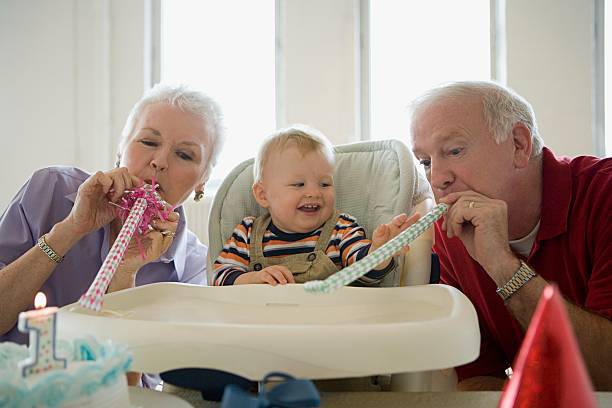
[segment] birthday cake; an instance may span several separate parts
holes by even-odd
[[[67,360],[67,368],[51,370],[45,372],[24,377],[18,364],[30,356],[27,346],[9,342],[0,343],[0,408],[43,407],[130,407],[126,376],[125,374],[131,363],[131,358],[126,348],[110,342],[100,343],[91,337],[76,339],[70,342],[59,340],[56,347],[57,355]]]

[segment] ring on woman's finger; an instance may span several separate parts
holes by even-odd
[[[164,236],[168,236],[175,237],[176,233],[172,231],[168,230],[163,230],[165,231],[161,231],[161,234]]]
[[[473,209],[475,207],[475,203],[474,201],[470,201],[468,205],[468,208]]]

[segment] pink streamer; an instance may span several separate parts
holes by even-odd
[[[138,225],[138,231],[141,236],[151,229],[150,226],[153,219],[159,218],[165,221],[168,217],[169,213],[174,210],[174,206],[166,209],[164,202],[155,190],[157,186],[153,178],[152,185],[146,184],[141,187],[137,187],[131,190],[127,190],[121,199],[117,209],[117,214],[123,222],[128,216],[133,206],[140,197],[146,199],[146,207],[141,220]]]
[[[156,191],[157,185],[154,177],[152,183],[144,185],[125,192],[121,199],[121,205],[114,204],[118,207],[117,211],[117,215],[124,223],[136,201],[140,198],[144,198],[147,203],[146,208],[141,220],[138,225],[136,238],[142,259],[146,258],[140,236],[153,229],[152,224],[153,219],[158,218],[165,221],[168,217],[169,213],[174,210],[174,207],[166,208],[164,202]]]

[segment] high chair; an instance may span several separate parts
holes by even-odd
[[[433,207],[432,192],[427,181],[415,162],[414,157],[406,145],[398,140],[380,140],[354,143],[335,146],[336,166],[334,181],[336,192],[336,208],[353,215],[365,230],[368,238],[379,224],[388,222],[394,216],[403,212],[409,215],[418,211],[422,216]],[[251,189],[254,179],[253,170],[254,158],[238,164],[222,183],[214,198],[209,219],[208,281],[213,282],[213,263],[235,226],[247,215],[260,216],[266,211],[259,207],[252,195]],[[382,282],[382,286],[404,286],[430,283],[432,235],[431,229],[410,244],[411,249],[407,254],[396,258],[396,269],[388,274]],[[405,390],[451,389],[456,379],[453,369],[440,371],[398,374],[387,380],[390,389]]]
[[[82,336],[82,327],[88,327],[89,333],[127,345],[133,356],[133,370],[148,373],[165,373],[161,376],[176,375],[174,384],[185,387],[195,381],[202,391],[209,391],[211,383],[209,373],[219,380],[219,370],[249,383],[265,378],[270,372],[281,371],[298,378],[331,381],[333,391],[395,390],[400,391],[447,390],[452,387],[454,370],[448,368],[465,364],[477,358],[480,340],[476,311],[467,298],[457,289],[444,285],[428,285],[430,272],[431,234],[425,234],[411,244],[411,251],[397,263],[399,268],[382,283],[386,288],[347,287],[326,295],[309,294],[299,285],[248,285],[216,287],[171,283],[150,284],[105,295],[105,314],[96,314],[75,304],[65,306],[60,312],[60,332],[65,340]],[[431,201],[431,194],[425,178],[419,174],[409,149],[399,141],[375,141],[336,146],[337,164],[336,178],[337,208],[355,216],[370,236],[375,227],[401,212],[428,211]],[[215,258],[238,222],[246,215],[262,215],[251,194],[253,160],[249,160],[237,166],[222,184],[213,202],[209,225],[210,235],[209,264]],[[220,386],[237,381],[219,381]],[[330,391],[316,383],[320,391]],[[445,387],[438,384],[442,377]]]
[[[361,142],[335,146],[336,166],[334,181],[336,192],[336,209],[353,215],[365,230],[368,238],[379,224],[389,222],[394,216],[403,212],[409,215],[416,211],[424,215],[432,206],[431,191],[428,183],[423,174],[418,171],[411,153],[405,144],[396,140],[383,140]],[[214,197],[209,219],[208,282],[213,282],[213,271],[212,264],[236,225],[247,215],[258,216],[263,215],[265,210],[259,207],[252,195],[251,188],[254,180],[253,169],[254,159],[248,159],[240,164],[225,178]],[[388,274],[381,286],[402,286],[429,283],[432,239],[432,234],[429,232],[422,235],[411,244],[411,249],[408,254],[399,258],[395,270]]]

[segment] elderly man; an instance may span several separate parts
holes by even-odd
[[[592,157],[558,158],[543,145],[531,105],[514,92],[495,83],[483,82],[462,82],[450,84],[430,91],[414,102],[411,127],[414,153],[424,167],[437,200],[452,205],[446,217],[436,225],[436,241],[434,249],[440,258],[442,282],[459,288],[473,303],[478,313],[481,330],[481,352],[477,361],[458,368],[459,389],[498,389],[503,385],[504,372],[513,362],[542,291],[548,282],[555,282],[566,300],[566,306],[586,364],[597,390],[612,390],[612,241],[612,160]]]

